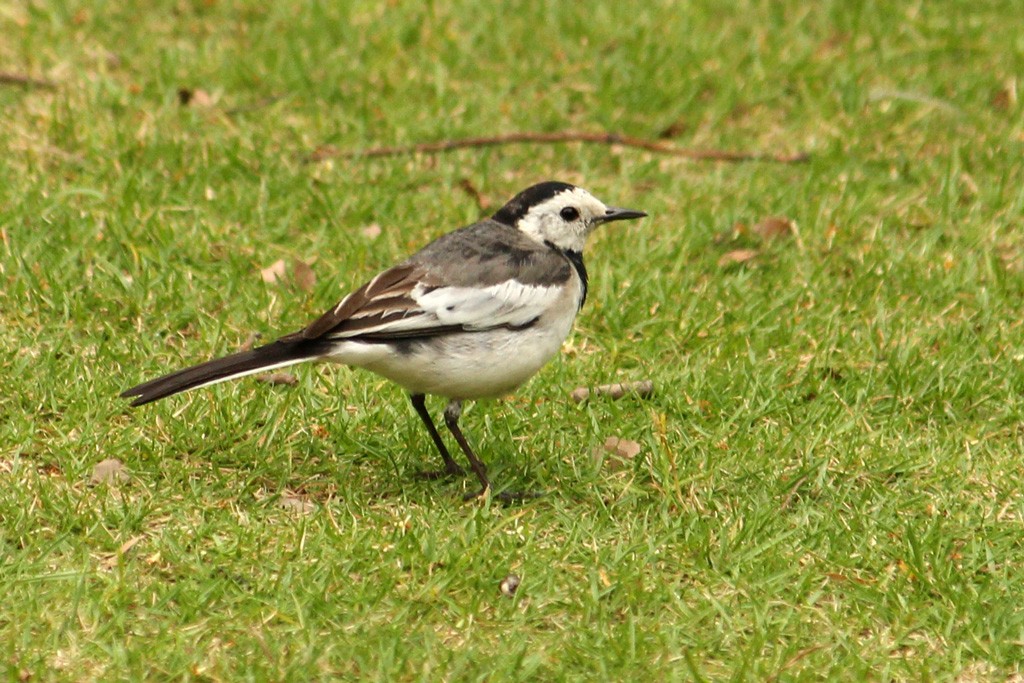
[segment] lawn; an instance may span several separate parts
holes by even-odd
[[[1024,659],[1024,96],[1024,7],[1017,0],[574,3],[140,1],[15,2],[0,6],[0,517],[0,666],[11,680],[519,680],[1020,680]],[[402,390],[365,371],[298,366],[293,386],[244,379],[131,410],[117,394],[144,379],[298,329],[378,271],[444,232],[494,211],[517,190],[549,178],[581,184],[609,203],[647,210],[648,220],[609,225],[589,243],[590,296],[563,354],[513,397],[470,405],[461,423],[499,485],[548,493],[521,506],[461,499],[474,481],[427,482],[414,475],[439,461]],[[617,144],[523,144],[371,158],[345,155],[373,148],[514,133],[569,131],[618,133],[687,149],[810,155],[805,163],[701,161]],[[653,396],[570,398],[575,387],[651,380]],[[620,454],[603,446],[613,436],[636,445]],[[498,587],[512,573],[522,581],[511,597]],[[124,468],[105,477],[95,466],[112,458]],[[276,282],[263,271],[284,262]]]

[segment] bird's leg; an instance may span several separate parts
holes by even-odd
[[[458,425],[458,421],[461,414],[462,403],[458,400],[450,400],[444,412],[445,423],[459,444],[467,458],[482,487],[479,491],[464,496],[465,501],[487,495],[490,485],[485,465],[475,454]],[[500,491],[492,497],[503,502],[510,503],[519,502],[540,497],[542,493],[535,493]]]
[[[434,423],[430,416],[425,404],[425,394],[411,394],[410,398],[414,408],[427,429],[444,462],[444,469],[440,471],[428,472],[421,472],[420,477],[428,479],[435,479],[443,477],[463,475],[464,471],[455,461],[446,448]]]
[[[485,465],[475,454],[458,425],[458,421],[461,415],[462,407],[462,401],[453,399],[448,404],[444,412],[445,423],[455,438],[468,460],[482,487],[478,492],[466,496],[466,500],[481,496],[486,494],[490,487]]]

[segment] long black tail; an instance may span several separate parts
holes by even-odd
[[[239,352],[169,374],[136,386],[122,393],[122,397],[135,398],[131,405],[138,406],[189,390],[248,375],[294,364],[313,359],[321,355],[324,345],[310,340],[295,341],[279,341],[248,351]]]

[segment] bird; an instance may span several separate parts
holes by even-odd
[[[466,473],[450,454],[426,406],[426,395],[448,399],[442,417],[482,488],[465,499],[487,495],[492,486],[485,467],[458,425],[464,401],[502,397],[520,387],[558,353],[586,299],[589,281],[583,257],[585,242],[594,229],[606,223],[643,218],[646,212],[606,205],[585,189],[566,182],[544,181],[520,191],[491,216],[441,236],[396,265],[386,269],[349,294],[305,328],[258,347],[214,359],[134,386],[120,394],[137,407],[186,391],[303,362],[329,362],[365,369],[391,380],[404,389],[442,459],[443,469],[423,475],[432,478],[461,476]]]

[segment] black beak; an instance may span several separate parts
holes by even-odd
[[[596,222],[603,223],[621,220],[625,220],[641,218],[647,216],[646,212],[636,210],[614,207],[607,207],[606,213],[602,216],[597,218]]]

